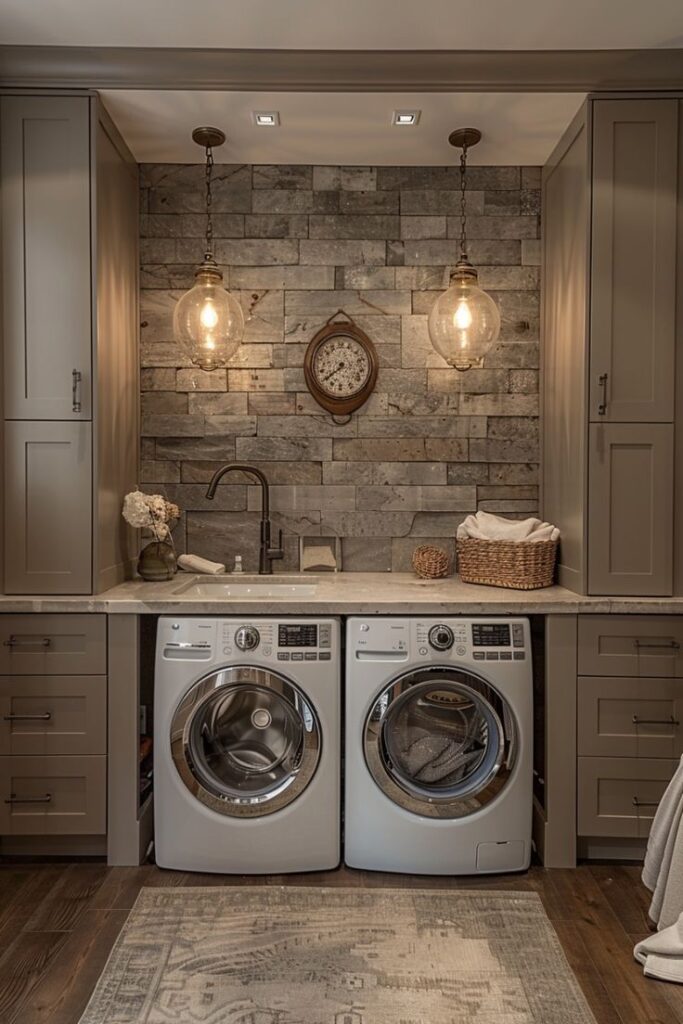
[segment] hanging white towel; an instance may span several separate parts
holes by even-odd
[[[534,542],[559,539],[559,529],[551,524],[532,517],[524,520],[512,520],[489,513],[481,511],[469,516],[457,527],[457,539],[464,539],[471,538],[485,540],[521,541]]]
[[[683,757],[658,807],[651,827],[642,875],[643,883],[654,893],[648,916],[657,924],[658,932],[636,944],[633,956],[643,965],[646,976],[683,984]]]
[[[660,920],[665,894],[671,874],[671,868],[674,851],[678,844],[679,827],[683,816],[683,757],[660,802],[653,821],[648,842],[642,874],[643,884],[654,893],[649,913],[652,920],[660,927],[666,927]],[[666,924],[672,924],[671,919]]]

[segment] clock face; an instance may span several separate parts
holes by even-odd
[[[366,348],[357,340],[350,336],[340,334],[329,337],[320,343],[315,353],[312,364],[312,372],[317,385],[323,393],[333,400],[344,400],[357,395],[367,385],[372,373],[372,364]]]

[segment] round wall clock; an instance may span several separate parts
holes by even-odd
[[[330,413],[338,415],[349,415],[363,405],[371,395],[376,382],[378,367],[378,361],[375,347],[368,337],[343,310],[339,310],[312,339],[305,354],[304,371],[307,387],[317,402]],[[346,320],[336,319],[342,315]]]

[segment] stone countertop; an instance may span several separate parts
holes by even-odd
[[[465,584],[457,576],[441,580],[422,580],[409,573],[340,573],[320,576],[316,592],[313,596],[241,597],[193,596],[180,592],[195,579],[205,581],[208,577],[193,577],[189,574],[179,574],[173,581],[154,583],[137,580],[126,582],[96,596],[0,596],[0,613],[71,612],[122,614],[293,614],[297,615],[360,614],[494,614],[627,614],[632,613],[683,614],[683,597],[666,598],[583,597],[558,586],[532,591],[521,591]]]

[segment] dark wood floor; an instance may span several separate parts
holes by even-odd
[[[648,895],[640,883],[638,868],[617,866],[582,866],[574,871],[533,868],[528,874],[470,879],[453,879],[375,874],[345,869],[325,874],[247,878],[167,872],[148,865],[138,868],[109,868],[101,863],[0,864],[0,1024],[76,1024],[141,886],[260,885],[350,886],[357,887],[532,889],[540,895],[599,1024],[683,1024],[683,987],[644,979],[641,968],[632,960],[632,945],[648,932],[647,913]]]

